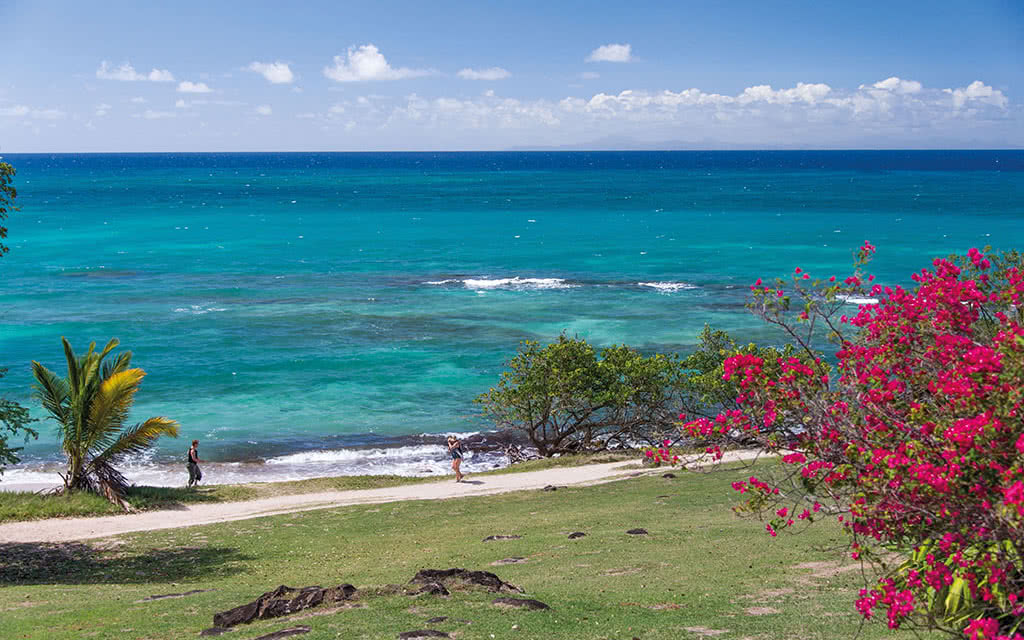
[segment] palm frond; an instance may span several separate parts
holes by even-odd
[[[177,437],[179,424],[175,421],[165,417],[152,417],[123,431],[113,443],[90,462],[90,467],[95,468],[105,465],[111,465],[121,456],[133,453],[141,453],[150,448],[155,440],[161,436]]]
[[[111,351],[119,345],[119,340],[116,338],[111,338],[98,357],[101,360],[107,356]],[[92,344],[90,347],[90,353],[92,350]]]
[[[105,380],[109,378],[114,374],[125,370],[129,368],[132,356],[132,351],[126,351],[121,353],[112,361],[107,361],[103,363],[102,372],[102,379]]]
[[[58,423],[62,431],[69,422],[69,417],[67,404],[69,392],[67,382],[55,374],[43,365],[32,360],[32,370],[37,383],[35,396],[40,400],[43,407]]]
[[[79,360],[76,356],[70,344],[64,336],[62,336],[62,344],[67,362],[68,374],[68,384],[71,389],[78,388],[80,382],[79,377]]]
[[[117,433],[121,430],[141,381],[146,374],[142,369],[136,368],[116,373],[103,380],[93,397],[88,420],[88,433],[84,434],[87,448],[105,448],[111,445]]]

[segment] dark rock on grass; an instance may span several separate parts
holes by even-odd
[[[356,593],[356,588],[349,584],[343,584],[336,587],[326,589],[316,586],[305,587],[300,589],[281,585],[273,591],[262,594],[254,601],[214,615],[213,620],[215,627],[229,627],[259,619],[269,619],[291,614],[306,609],[318,606],[323,603],[334,603],[349,599]]]
[[[426,620],[426,624],[437,624],[448,620],[448,616],[437,616]]]
[[[520,539],[523,536],[517,535],[494,535],[483,538],[483,542]]]
[[[298,626],[284,629],[255,638],[255,640],[279,640],[288,637],[307,633],[311,631],[311,627],[304,625],[300,625]]]
[[[225,627],[219,627],[215,626],[201,631],[199,634],[202,637],[207,637],[218,636],[224,633],[230,632],[235,630]]]
[[[675,474],[671,473],[666,473],[661,476],[663,478],[669,479],[673,479],[677,477]]]
[[[522,557],[510,557],[504,559],[493,562],[491,566],[500,566],[504,565],[517,564],[526,562],[526,558]]]
[[[436,582],[430,582],[423,585],[416,593],[416,595],[428,594],[431,595],[446,596],[451,595],[449,591],[442,583]]]
[[[497,598],[491,602],[497,606],[511,608],[523,608],[531,610],[539,610],[550,609],[550,607],[544,603],[535,599],[517,598]]]
[[[195,594],[213,591],[212,589],[198,589],[181,593],[177,593],[156,595],[150,595],[135,602],[138,603],[164,599],[180,598]]]
[[[439,631],[427,629],[419,630],[398,633],[398,638],[401,640],[427,640],[431,638],[451,638],[450,634]]]
[[[641,528],[637,528],[626,531],[626,533],[632,535],[649,535],[648,530]]]
[[[520,593],[524,591],[516,586],[502,581],[499,577],[492,573],[484,571],[471,571],[459,568],[452,568],[444,570],[432,569],[420,570],[409,583],[418,584],[439,583],[450,589],[456,586],[468,587],[473,586],[481,587],[491,592],[509,592]]]
[[[541,490],[546,491],[557,491],[559,487],[552,485],[547,485]]]
[[[568,535],[568,539],[576,539],[587,536],[587,535],[583,532],[576,531],[578,532],[573,532]]]

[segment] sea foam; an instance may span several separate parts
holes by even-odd
[[[449,279],[437,281],[429,281],[424,284],[433,285],[445,285],[460,284],[470,290],[493,290],[497,289],[522,290],[568,289],[578,287],[578,284],[568,282],[561,278],[524,278],[516,276],[509,278],[489,278],[485,277],[458,279]]]
[[[698,286],[686,282],[666,281],[664,282],[638,282],[637,286],[647,287],[652,288],[662,293],[673,293],[678,291],[696,289]]]

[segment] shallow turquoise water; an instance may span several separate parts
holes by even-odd
[[[1,260],[0,364],[11,368],[0,393],[31,406],[30,360],[60,366],[62,334],[78,348],[116,336],[149,374],[136,402],[136,417],[165,414],[181,421],[184,439],[202,438],[206,457],[223,461],[275,460],[312,451],[328,452],[373,445],[385,450],[416,445],[415,435],[483,430],[471,399],[492,384],[521,339],[550,340],[565,330],[602,345],[625,343],[647,350],[687,351],[704,322],[728,329],[745,339],[778,340],[742,309],[749,282],[791,272],[797,265],[817,276],[848,270],[852,251],[868,238],[880,248],[874,270],[884,283],[904,283],[933,257],[978,246],[1024,248],[1024,152],[849,152],[705,153],[639,152],[598,154],[201,154],[6,156],[17,167],[20,211],[9,220],[11,252]],[[25,451],[33,462],[54,457],[53,428],[43,425],[44,436]],[[153,462],[181,457],[182,440],[162,443]]]

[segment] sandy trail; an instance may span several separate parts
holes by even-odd
[[[636,462],[617,462],[573,467],[562,467],[529,472],[479,476],[467,476],[467,481],[462,483],[451,481],[364,490],[337,491],[281,496],[247,501],[188,505],[172,510],[152,511],[133,514],[78,518],[61,518],[0,524],[0,543],[48,542],[52,543],[101,538],[127,533],[193,526],[311,510],[361,504],[372,504],[406,500],[435,500],[495,494],[543,488],[548,485],[562,486],[595,484],[620,479],[628,474],[665,473],[669,468],[634,470],[623,469]],[[751,459],[756,456],[756,452],[730,452],[725,455],[723,462]]]

